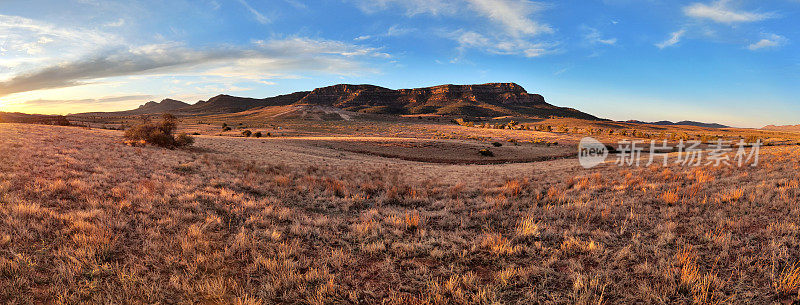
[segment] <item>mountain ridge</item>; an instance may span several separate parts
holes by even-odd
[[[86,113],[77,115],[125,115],[145,113],[152,114],[164,112],[172,112],[176,114],[213,114],[241,112],[261,107],[293,105],[312,105],[338,108],[349,111],[365,113],[400,115],[431,114],[476,117],[516,116],[544,118],[553,117],[564,117],[595,120],[599,118],[572,108],[555,106],[547,103],[542,95],[529,93],[521,86],[515,83],[487,83],[485,84],[463,85],[448,84],[429,87],[396,90],[369,84],[340,84],[317,88],[311,91],[302,91],[260,99],[256,98],[239,97],[223,94],[193,104],[178,108],[160,109],[149,103],[145,104],[134,110],[104,113]]]

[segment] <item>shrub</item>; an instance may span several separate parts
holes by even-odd
[[[146,122],[126,130],[124,136],[127,140],[128,145],[145,144],[145,143],[161,147],[171,148],[182,147],[190,145],[195,141],[192,137],[183,133],[176,138],[172,135],[177,126],[177,121],[174,115],[168,114],[164,114],[161,122],[157,123]]]
[[[252,134],[253,133],[249,130],[245,130],[240,133],[245,137],[250,137]]]
[[[223,131],[231,131],[231,128],[226,126],[224,128],[223,126]]]
[[[259,131],[256,132],[252,135],[257,138],[258,138],[262,137],[262,133]]]
[[[491,144],[495,147],[501,147],[503,144],[499,142],[494,142]]]
[[[491,157],[494,156],[493,152],[491,150],[487,149],[482,149],[478,152],[483,156]]]
[[[192,145],[195,141],[193,137],[185,133],[179,133],[175,138],[175,143],[176,143],[178,147],[183,147]]]

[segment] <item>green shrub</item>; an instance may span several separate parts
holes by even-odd
[[[250,137],[252,135],[252,131],[248,130],[245,130],[240,133],[245,137]]]

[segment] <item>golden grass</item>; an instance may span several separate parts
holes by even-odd
[[[800,267],[797,262],[793,264],[785,267],[775,280],[774,285],[776,291],[779,295],[784,296],[795,294],[795,295],[800,294]]]
[[[684,167],[624,168],[605,166],[585,171],[573,160],[479,166],[414,163],[273,142],[199,137],[194,150],[125,147],[118,132],[0,123],[0,225],[0,304],[138,304],[142,303],[215,304],[767,304],[798,299],[798,263],[781,266],[778,262],[798,262],[800,198],[799,147],[773,147],[762,150],[762,166],[741,168]]]

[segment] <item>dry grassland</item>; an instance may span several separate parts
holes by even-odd
[[[574,159],[521,164],[483,165],[434,165],[256,139],[198,137],[195,148],[184,151],[123,146],[121,132],[0,123],[0,303],[209,304],[671,304],[777,304],[798,301],[800,275],[800,146],[764,147],[758,168],[718,167],[620,168],[610,165],[583,171]]]

